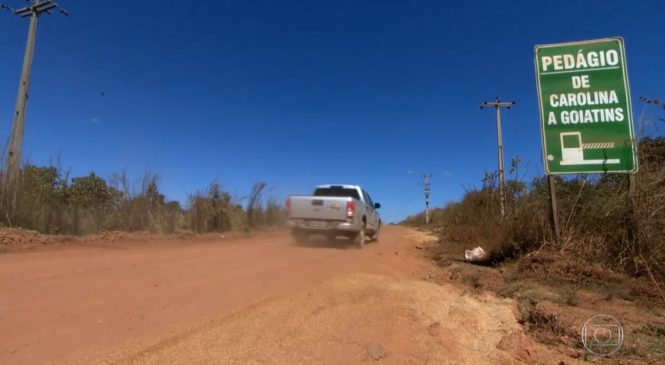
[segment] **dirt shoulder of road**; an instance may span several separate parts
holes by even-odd
[[[437,242],[426,247],[424,254],[434,260],[445,274],[437,280],[459,283],[474,293],[492,293],[498,297],[514,299],[517,308],[516,317],[523,326],[524,332],[531,339],[567,354],[597,363],[646,364],[665,364],[665,308],[659,288],[649,278],[635,278],[603,268],[599,265],[589,264],[576,257],[544,247],[536,252],[492,266],[480,266],[464,262],[464,250],[474,248],[472,244],[453,243],[441,235]],[[624,340],[619,351],[609,357],[593,356],[586,351],[581,340],[581,331],[587,319],[599,314],[606,314],[615,317],[623,326]]]
[[[251,233],[241,232],[232,232],[199,234],[189,231],[181,231],[169,234],[158,234],[145,231],[134,232],[114,231],[106,231],[94,234],[80,236],[43,234],[36,231],[17,228],[0,227],[0,253],[11,253],[34,252],[46,250],[86,247],[118,247],[145,244],[161,244],[195,242],[211,242],[226,241],[244,238],[250,238],[258,234],[263,236],[277,232],[276,230]]]

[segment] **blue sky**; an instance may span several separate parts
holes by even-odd
[[[104,177],[123,168],[136,178],[147,168],[161,175],[161,188],[169,198],[185,201],[187,194],[204,187],[214,179],[239,197],[247,193],[253,181],[266,180],[276,197],[310,192],[316,183],[361,183],[381,205],[385,221],[397,221],[424,208],[419,173],[432,172],[432,201],[435,206],[461,197],[465,187],[477,186],[485,171],[496,170],[496,134],[493,111],[480,111],[479,104],[496,96],[517,102],[517,107],[503,114],[506,161],[521,155],[530,176],[543,174],[533,60],[533,45],[620,35],[626,39],[629,73],[636,114],[641,109],[637,96],[665,97],[665,31],[662,25],[665,5],[658,1],[560,1],[556,2],[390,1],[116,1],[98,2],[61,0],[72,16],[42,16],[38,34],[25,136],[24,158],[34,164],[46,164],[60,154],[62,166],[78,176],[93,171]],[[0,141],[5,144],[9,135],[28,22],[5,12],[0,14]],[[16,7],[24,2],[3,0]]]

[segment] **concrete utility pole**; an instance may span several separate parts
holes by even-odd
[[[656,105],[664,109],[665,109],[665,102],[664,102],[657,98],[651,98],[644,96],[639,96],[639,100],[643,102],[644,104],[638,120],[638,129],[637,134],[635,137],[636,148],[643,131],[644,125],[644,116],[648,106],[651,105]]]
[[[639,98],[644,104],[638,120],[638,129],[634,137],[634,144],[639,156],[639,144],[642,137],[645,121],[645,113],[649,105],[655,105],[665,109],[665,102],[664,102],[657,98],[651,98],[644,96],[640,96]],[[638,221],[637,212],[638,207],[637,190],[638,187],[637,174],[629,174],[629,194],[631,201],[633,213],[633,217],[636,223]]]
[[[9,204],[10,208],[13,212],[16,201],[16,194],[18,189],[24,130],[25,116],[29,91],[32,65],[34,53],[35,41],[38,19],[43,12],[52,15],[52,10],[58,8],[61,14],[68,16],[68,12],[61,8],[56,2],[48,0],[31,0],[28,6],[15,10],[4,4],[0,4],[0,9],[4,9],[10,11],[19,16],[25,18],[30,17],[30,22],[21,77],[19,85],[17,98],[9,144],[7,152],[5,169],[4,173],[3,196]]]
[[[503,145],[502,139],[501,118],[500,109],[503,108],[509,109],[515,105],[515,101],[509,102],[501,102],[498,96],[494,102],[483,102],[480,107],[481,109],[493,107],[496,111],[496,126],[497,130],[498,152],[499,178],[501,219],[505,218],[505,177],[504,168]]]
[[[424,173],[422,174],[425,197],[426,208],[425,213],[425,224],[429,224],[430,220],[429,207],[429,199],[431,191],[431,185],[430,183],[431,173]]]

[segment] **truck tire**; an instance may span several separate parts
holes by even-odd
[[[363,225],[361,229],[357,234],[355,237],[355,241],[358,245],[358,247],[362,249],[364,246],[366,238],[366,227]]]
[[[374,233],[372,233],[370,237],[373,242],[378,242],[379,240],[379,232],[381,232],[377,229]]]
[[[325,235],[326,240],[329,242],[334,242],[337,236],[336,232],[327,232]]]
[[[308,238],[309,238],[307,233],[301,230],[297,229],[293,229],[291,233],[294,238],[298,244],[307,244],[308,242]]]

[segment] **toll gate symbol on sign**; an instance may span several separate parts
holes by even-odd
[[[595,165],[616,164],[620,164],[620,159],[616,158],[594,159],[584,159],[584,150],[601,149],[611,149],[615,147],[614,142],[587,143],[583,143],[581,132],[562,132],[560,135],[562,158],[560,162],[561,165]]]

